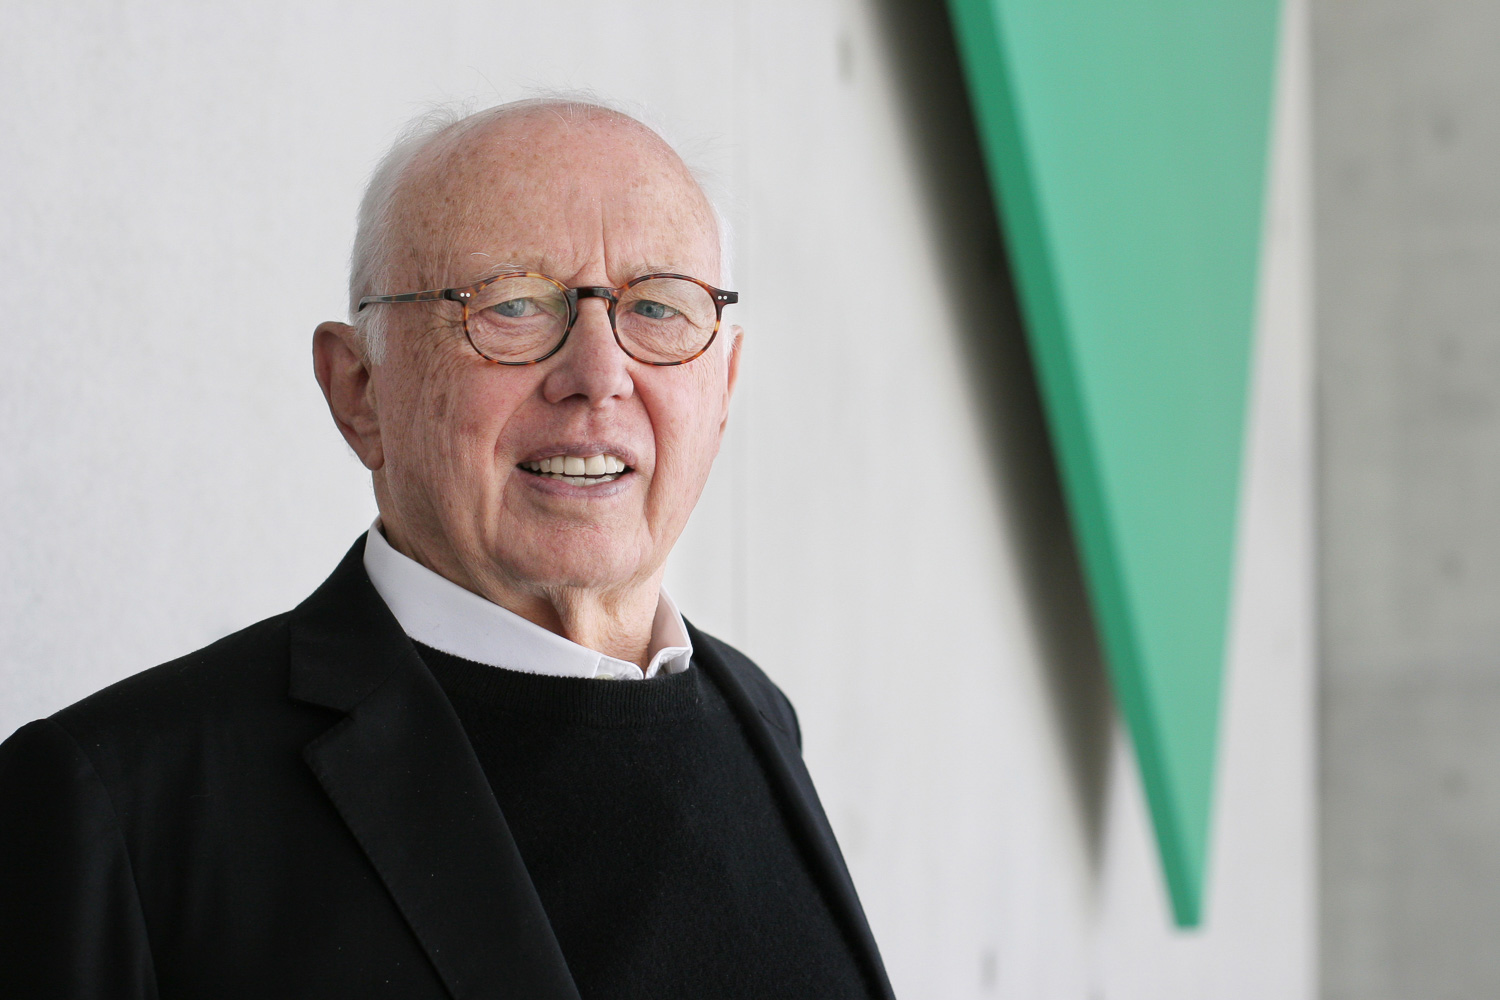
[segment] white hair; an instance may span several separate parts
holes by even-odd
[[[603,112],[632,122],[651,133],[682,159],[708,202],[716,223],[720,257],[719,287],[730,287],[733,238],[729,220],[721,205],[711,173],[692,165],[641,108],[629,110],[586,92],[554,92],[473,112],[462,104],[435,105],[409,121],[371,173],[359,206],[349,274],[349,317],[370,362],[381,363],[385,349],[385,319],[388,309],[359,310],[359,300],[366,295],[415,290],[383,288],[393,256],[394,203],[410,165],[425,151],[441,139],[456,136],[511,115],[547,108],[567,117]],[[722,328],[720,339],[727,355],[733,339]]]

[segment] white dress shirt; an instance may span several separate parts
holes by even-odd
[[[659,672],[678,673],[688,668],[693,650],[683,620],[665,590],[660,591],[649,646],[651,657],[644,673],[639,666],[581,646],[463,588],[395,550],[383,536],[378,518],[368,532],[363,561],[371,581],[408,637],[442,651],[491,666],[531,673],[566,677],[639,680],[655,677]]]

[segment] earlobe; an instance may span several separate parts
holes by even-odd
[[[370,366],[359,344],[357,332],[350,324],[330,321],[320,324],[315,331],[312,345],[315,375],[338,429],[364,465],[372,471],[380,470],[384,462],[379,416]]]

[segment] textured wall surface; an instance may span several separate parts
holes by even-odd
[[[1278,148],[1262,296],[1262,327],[1241,549],[1205,929],[1174,934],[1137,776],[1107,699],[947,25],[898,0],[523,4],[446,0],[426,3],[82,4],[55,11],[13,4],[0,13],[0,146],[1,444],[8,463],[0,498],[10,529],[0,541],[0,732],[302,599],[374,515],[366,476],[331,427],[309,368],[312,326],[342,314],[345,260],[361,181],[396,128],[426,100],[476,96],[482,103],[522,96],[527,85],[584,86],[656,108],[717,179],[739,234],[736,319],[747,328],[746,357],[724,452],[670,570],[669,586],[689,617],[748,651],[788,691],[800,711],[808,759],[901,997],[1049,1000],[1306,997],[1311,979],[1308,651],[1303,171],[1295,113]],[[1295,75],[1283,103],[1300,108]]]
[[[1321,935],[1324,993],[1330,1000],[1500,996],[1500,954],[1492,945],[1500,919],[1500,531],[1500,118],[1500,60],[1495,59],[1500,7],[1482,0],[1429,5],[1418,0],[1315,0],[1313,30],[1317,315],[1320,397],[1321,811]]]

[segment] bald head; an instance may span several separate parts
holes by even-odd
[[[418,118],[402,134],[374,171],[361,204],[350,272],[350,315],[373,362],[384,357],[385,312],[357,309],[361,296],[455,285],[506,267],[532,267],[539,243],[577,243],[576,234],[563,231],[590,217],[603,224],[627,221],[607,216],[635,212],[653,225],[665,222],[681,233],[699,233],[714,246],[714,258],[697,277],[723,285],[728,283],[729,237],[726,222],[683,159],[655,130],[621,111],[583,100],[545,99],[514,102],[462,117],[440,112]],[[566,218],[543,216],[527,207],[567,205]],[[652,260],[662,270],[678,270],[665,260]]]

